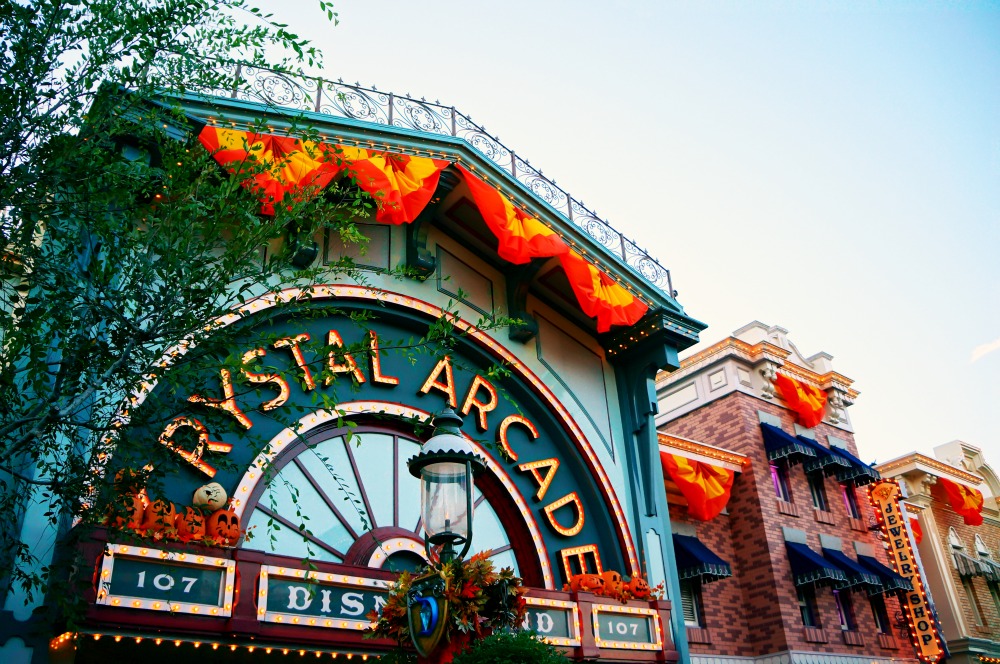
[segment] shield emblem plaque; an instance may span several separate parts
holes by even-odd
[[[407,604],[408,622],[413,643],[419,655],[423,657],[429,657],[437,647],[446,630],[448,614],[448,605],[445,595],[447,583],[438,573],[432,573],[414,580],[407,594]]]

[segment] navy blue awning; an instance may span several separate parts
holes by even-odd
[[[858,554],[858,563],[878,575],[881,579],[882,583],[882,592],[887,592],[899,590],[912,591],[913,587],[911,581],[900,575],[893,570],[881,564],[878,560],[873,557]]]
[[[698,537],[672,534],[679,578],[684,579],[700,577],[702,582],[709,582],[732,576],[732,571],[730,565],[719,557],[700,541]]]
[[[785,541],[794,581],[796,586],[805,585],[816,582],[831,582],[841,584],[847,582],[847,576],[844,571],[815,552],[805,544]]]
[[[879,591],[881,590],[881,581],[879,576],[856,562],[839,550],[823,548],[823,556],[828,560],[844,571],[848,578],[848,583],[841,587],[852,587],[860,585],[866,585]]]
[[[817,453],[813,447],[807,444],[803,444],[800,440],[794,437],[775,426],[762,422],[760,426],[762,431],[766,451],[769,460],[773,461],[784,458],[790,463],[795,463],[804,459],[815,457]]]
[[[796,436],[797,440],[804,444],[813,448],[816,453],[816,457],[805,462],[803,466],[804,472],[809,473],[821,471],[828,475],[840,472],[850,468],[850,462],[845,458],[834,453],[829,449],[809,438],[802,436]]]
[[[830,446],[831,453],[844,459],[848,462],[846,469],[838,469],[836,473],[837,480],[843,482],[852,481],[857,485],[861,486],[881,479],[880,473],[871,466],[863,462],[847,450],[837,446]]]

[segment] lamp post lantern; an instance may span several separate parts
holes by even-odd
[[[409,459],[407,463],[410,473],[421,480],[421,518],[425,533],[424,537],[425,549],[429,558],[431,545],[441,545],[440,559],[443,564],[465,557],[471,545],[473,512],[472,487],[474,477],[485,468],[485,464],[469,442],[458,432],[463,419],[449,407],[431,421],[436,433],[423,446],[420,453]],[[460,553],[456,551],[455,546],[462,546]]]

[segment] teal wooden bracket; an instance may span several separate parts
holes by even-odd
[[[526,303],[531,284],[539,271],[548,261],[548,259],[535,259],[526,264],[516,266],[506,272],[506,283],[508,316],[519,321],[509,327],[508,335],[511,340],[525,343],[538,335],[538,323],[527,311]]]
[[[422,281],[428,279],[436,270],[436,258],[427,247],[428,228],[436,215],[440,202],[459,184],[459,176],[450,167],[441,172],[437,189],[431,201],[413,222],[405,226],[406,232],[406,240],[405,265],[413,277]]]

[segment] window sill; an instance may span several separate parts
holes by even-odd
[[[863,519],[849,516],[848,519],[851,530],[863,532],[867,532],[868,529],[866,524]]]
[[[877,641],[880,648],[884,649],[895,650],[900,649],[896,640],[891,634],[881,633],[877,633]]]
[[[803,630],[805,641],[813,643],[827,643],[827,639],[824,630],[821,628],[804,627]]]
[[[814,508],[814,517],[817,522],[829,525],[836,525],[836,520],[831,512]]]
[[[799,514],[798,510],[794,504],[780,499],[776,499],[777,507],[778,512],[782,514],[795,517],[799,517]]]
[[[863,636],[860,632],[851,630],[842,630],[842,635],[844,644],[850,646],[864,646],[864,640]]]
[[[710,644],[711,640],[710,633],[708,629],[697,627],[692,627],[688,626],[686,629],[688,643],[703,644]]]

